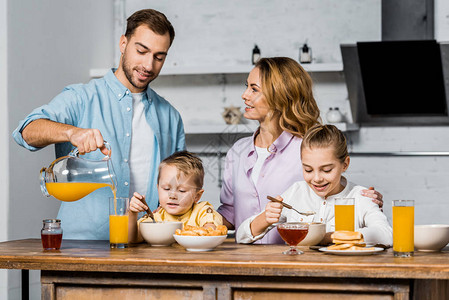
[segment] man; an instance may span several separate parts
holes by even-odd
[[[135,192],[146,196],[147,202],[152,210],[159,206],[156,186],[158,166],[161,160],[177,151],[185,149],[185,141],[183,124],[179,112],[149,87],[149,83],[157,77],[162,67],[175,35],[172,25],[162,13],[149,9],[136,12],[128,18],[126,33],[120,39],[120,47],[121,55],[118,69],[109,71],[103,78],[93,80],[88,83],[68,86],[48,104],[36,109],[22,121],[12,134],[18,144],[33,151],[54,143],[57,157],[66,155],[75,147],[88,159],[100,160],[108,153],[104,141],[111,145],[111,157],[117,180],[117,197],[129,197]],[[64,229],[64,237],[68,239],[108,239],[108,199],[113,196],[110,188],[102,188],[75,202],[62,202],[58,215]]]

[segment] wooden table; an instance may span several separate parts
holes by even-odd
[[[123,299],[250,299],[299,299],[341,299],[443,299],[449,299],[449,249],[438,253],[416,252],[413,258],[395,258],[390,249],[375,255],[363,256],[335,256],[300,247],[306,254],[295,256],[288,256],[281,253],[288,246],[278,245],[240,245],[228,240],[212,252],[188,252],[177,244],[167,247],[150,247],[147,243],[124,249],[110,249],[107,241],[86,241],[64,240],[60,251],[43,251],[40,239],[28,239],[0,243],[0,268],[9,269],[41,270],[42,299],[113,299],[119,295],[126,295]]]

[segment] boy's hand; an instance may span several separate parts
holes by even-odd
[[[280,218],[283,206],[279,203],[271,201],[267,203],[265,210],[265,218],[267,222],[267,223],[272,224],[278,222]],[[283,202],[283,199],[279,196],[275,198]]]
[[[138,194],[140,193],[135,192],[133,195],[133,196],[130,201],[130,211],[134,213],[138,213],[146,210],[149,208],[140,200],[145,199],[145,196]]]

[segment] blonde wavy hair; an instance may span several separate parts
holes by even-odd
[[[279,125],[281,129],[302,138],[309,128],[316,124],[320,124],[320,112],[313,95],[312,88],[312,80],[308,73],[302,68],[300,64],[291,58],[283,57],[272,57],[270,58],[263,58],[258,61],[255,66],[260,72],[262,93],[264,94],[271,111],[268,116],[271,119],[279,117]]]

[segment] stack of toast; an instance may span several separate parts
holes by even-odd
[[[363,236],[360,232],[350,231],[336,231],[330,236],[333,240],[334,245],[328,246],[327,249],[330,250],[366,250],[374,250],[374,248],[370,248],[366,247],[366,245],[364,241]]]

